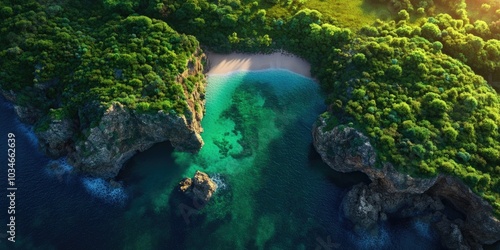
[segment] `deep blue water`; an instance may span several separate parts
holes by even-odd
[[[159,144],[131,159],[117,177],[124,187],[115,190],[102,180],[85,178],[66,172],[55,173],[47,167],[51,160],[39,153],[33,133],[17,120],[11,106],[4,99],[0,99],[0,152],[7,152],[7,133],[16,133],[16,243],[12,244],[1,237],[0,248],[7,249],[327,249],[321,245],[332,241],[331,249],[440,249],[429,225],[411,219],[383,225],[378,235],[355,235],[339,210],[341,200],[352,185],[364,179],[359,174],[337,174],[321,161],[312,148],[310,128],[317,115],[324,111],[319,89],[313,81],[287,71],[270,71],[243,72],[222,76],[210,76],[207,91],[207,114],[203,121],[205,146],[199,154],[193,155],[174,151],[168,142]],[[201,208],[175,191],[175,186],[182,177],[191,175],[199,169],[217,177],[220,188],[210,203]],[[7,156],[0,154],[0,192],[5,198]],[[1,224],[7,224],[7,203],[3,197],[0,203]],[[0,236],[7,228],[0,228]],[[193,213],[186,217],[186,211]]]

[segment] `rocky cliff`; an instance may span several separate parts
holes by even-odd
[[[201,122],[197,120],[189,120],[184,116],[179,116],[167,113],[161,110],[154,114],[141,114],[136,111],[129,110],[119,103],[115,103],[108,108],[102,118],[98,126],[91,128],[89,134],[85,140],[78,141],[74,145],[74,150],[69,153],[68,158],[69,163],[81,171],[94,176],[110,178],[117,175],[123,164],[127,160],[137,152],[143,151],[151,147],[153,144],[169,140],[176,149],[193,152],[199,150],[203,144],[198,128],[200,126],[193,124]],[[45,148],[49,150],[52,148],[47,144]],[[47,143],[44,136],[41,141]],[[53,140],[56,136],[49,136]]]
[[[138,152],[146,150],[154,144],[169,140],[176,149],[193,152],[197,151],[204,145],[200,134],[202,130],[200,123],[204,113],[204,93],[205,83],[204,79],[197,83],[195,90],[190,93],[185,89],[188,106],[183,115],[178,115],[173,112],[167,112],[160,110],[154,113],[142,113],[128,108],[118,102],[111,103],[105,110],[97,125],[89,128],[81,128],[79,120],[63,119],[52,119],[44,131],[36,131],[41,149],[48,155],[54,157],[68,156],[68,161],[77,171],[97,177],[112,178],[116,176],[124,163],[128,159]],[[191,75],[203,74],[203,61],[207,59],[199,49],[187,63],[188,69],[177,77],[176,81],[183,83],[185,78]],[[33,124],[40,119],[40,112],[33,107],[22,107],[14,105],[16,112],[23,122]],[[16,104],[15,93],[3,90],[2,94],[9,100]],[[87,105],[99,106],[99,103],[91,103]]]
[[[354,224],[355,229],[359,231],[376,233],[378,224],[391,216],[398,217],[420,217],[425,220],[432,223],[441,238],[443,246],[452,249],[479,249],[484,244],[491,244],[500,240],[500,221],[493,216],[493,210],[490,205],[472,192],[468,187],[455,177],[440,175],[433,178],[414,178],[408,175],[397,172],[391,164],[385,162],[381,168],[375,167],[376,153],[366,136],[350,127],[339,125],[330,130],[326,129],[326,122],[324,118],[319,118],[313,130],[314,146],[325,162],[332,168],[341,172],[361,171],[368,175],[372,182],[370,185],[362,184],[353,187],[345,197],[342,203],[342,209],[347,218]],[[461,218],[450,218],[445,211],[444,203],[451,203],[451,206],[459,212]]]

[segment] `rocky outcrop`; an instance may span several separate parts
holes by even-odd
[[[134,110],[130,110],[119,103],[113,103],[104,113],[98,125],[89,129],[85,140],[79,140],[74,146],[74,151],[69,153],[68,160],[77,170],[98,177],[112,178],[117,175],[123,164],[136,153],[146,150],[156,143],[168,141],[178,150],[192,152],[198,151],[203,145],[203,141],[200,135],[202,131],[201,122],[204,112],[204,81],[197,83],[197,90],[190,93],[185,89],[185,93],[188,98],[188,108],[183,115],[178,115],[173,112],[166,112],[161,110],[153,114],[147,113],[140,113]],[[201,62],[206,56],[199,50],[188,63],[188,68],[185,72],[178,76],[177,81],[182,82],[190,75],[202,74],[203,66]]]
[[[69,119],[64,119],[60,120],[56,119],[51,121],[47,130],[39,131],[34,132],[39,140],[40,146],[45,153],[51,157],[58,158],[67,155],[73,151],[73,143],[72,139],[76,131],[76,127],[73,121]]]
[[[89,134],[85,140],[78,141],[74,147],[74,151],[70,152],[68,156],[68,162],[78,170],[97,177],[113,178],[118,173],[125,161],[131,157],[137,152],[143,151],[151,147],[153,144],[169,140],[174,147],[180,150],[193,152],[199,150],[203,144],[201,136],[191,123],[200,121],[189,121],[186,117],[168,113],[161,110],[154,114],[141,114],[135,111],[131,111],[119,103],[115,103],[107,109],[98,126],[94,127],[89,130]]]
[[[200,200],[204,202],[208,202],[216,191],[218,186],[207,174],[197,170],[193,178],[184,178],[179,184],[179,190],[184,193],[191,198]]]
[[[26,123],[32,125],[37,121],[43,116],[42,112],[36,108],[31,106],[21,106],[17,104],[18,102],[16,93],[13,91],[7,91],[0,89],[0,93],[10,102],[14,104],[14,110],[18,116],[21,122]]]
[[[454,207],[466,216],[462,230],[466,237],[470,238],[471,237],[481,244],[492,244],[500,240],[500,221],[492,215],[493,209],[487,202],[473,193],[465,184],[453,177],[449,176],[441,176],[433,187],[430,188],[427,193],[435,197],[439,197],[447,200],[452,203]]]
[[[356,231],[368,231],[374,233],[377,231],[378,222],[387,220],[388,216],[397,214],[398,217],[412,217],[416,215],[423,214],[429,211],[440,211],[445,208],[440,199],[435,199],[426,194],[419,194],[399,192],[395,193],[388,192],[380,185],[372,182],[369,186],[363,183],[355,185],[347,194],[343,199],[341,207],[346,217],[354,223]]]
[[[491,244],[500,240],[500,221],[494,217],[492,207],[486,202],[472,192],[468,187],[455,177],[442,175],[431,178],[414,178],[408,175],[397,172],[391,164],[385,163],[380,169],[375,166],[376,153],[366,136],[353,128],[341,125],[337,126],[330,130],[326,130],[326,122],[324,118],[319,118],[313,130],[313,142],[316,149],[326,163],[335,170],[342,172],[362,171],[373,181],[369,185],[360,184],[353,187],[342,200],[342,210],[347,218],[353,223],[356,231],[376,233],[379,222],[386,220],[390,216],[399,217],[421,217],[432,223],[436,231],[441,237],[443,246],[452,249],[476,249],[485,244]],[[448,218],[444,208],[445,201],[462,214],[464,218]]]
[[[389,192],[422,193],[429,189],[436,182],[437,178],[422,179],[418,178],[412,178],[411,176],[397,172],[390,163],[385,163],[382,168],[375,167],[376,157],[376,153],[366,136],[350,127],[341,125],[333,128],[332,130],[325,130],[326,122],[323,118],[319,118],[313,131],[314,145],[317,151],[328,165],[339,172],[349,172],[360,171],[368,175],[371,180],[375,182],[379,182]]]
[[[196,85],[193,91],[188,91],[186,86],[184,90],[187,97],[188,106],[183,115],[161,110],[155,113],[141,113],[130,109],[118,102],[113,102],[109,106],[102,108],[99,103],[89,103],[81,109],[97,110],[89,113],[102,112],[101,115],[95,114],[96,117],[101,117],[99,122],[90,124],[78,119],[51,119],[43,129],[37,129],[35,133],[39,139],[40,148],[49,156],[56,157],[67,156],[68,163],[74,166],[76,171],[96,177],[112,178],[117,175],[125,161],[138,152],[146,150],[156,143],[168,141],[178,150],[193,152],[197,151],[204,145],[200,133],[202,132],[201,123],[204,113],[204,94],[205,82],[203,78]],[[195,52],[187,63],[187,69],[177,77],[176,81],[183,83],[188,76],[195,75],[203,75],[203,63],[205,56],[200,49]],[[32,107],[21,107],[15,105],[15,109],[22,121],[32,124],[40,121],[42,115]],[[15,94],[11,91],[2,91],[3,95],[12,102],[17,103]]]

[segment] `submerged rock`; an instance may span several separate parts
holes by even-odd
[[[199,199],[205,202],[209,201],[217,189],[217,184],[205,173],[197,170],[193,178],[185,178],[179,183],[179,187],[180,191],[184,193],[190,197],[194,199]]]
[[[475,194],[460,179],[442,174],[432,178],[415,178],[397,171],[388,163],[383,163],[381,169],[375,166],[376,153],[366,136],[353,128],[340,125],[327,130],[325,118],[319,118],[313,129],[313,143],[317,151],[325,162],[332,168],[341,172],[347,172],[360,171],[368,175],[372,182],[370,185],[358,184],[349,191],[342,201],[342,210],[347,218],[353,223],[357,232],[377,232],[379,222],[391,217],[401,218],[412,217],[424,218],[431,223],[441,238],[443,247],[455,249],[474,249],[481,248],[481,245],[494,243],[500,240],[500,221],[494,217],[492,206]],[[443,201],[447,201],[451,206],[462,214],[464,218],[451,218],[447,215]]]

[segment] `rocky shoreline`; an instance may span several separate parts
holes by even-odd
[[[492,207],[474,193],[459,180],[452,176],[440,175],[433,178],[416,178],[397,172],[391,164],[385,163],[382,168],[375,168],[376,152],[366,136],[352,128],[345,126],[338,126],[330,130],[325,130],[326,122],[321,116],[313,129],[314,146],[324,162],[337,171],[344,172],[360,171],[366,174],[372,182],[368,184],[361,183],[353,187],[344,198],[341,205],[343,212],[358,233],[377,233],[379,224],[391,218],[402,218],[415,217],[431,223],[441,239],[443,246],[450,249],[481,249],[483,244],[492,244],[500,240],[500,221],[493,216]],[[170,141],[174,147],[180,150],[195,152],[203,146],[201,120],[204,114],[204,82],[199,82],[196,90],[188,98],[188,112],[184,115],[178,115],[160,110],[156,113],[141,113],[129,109],[117,102],[107,107],[98,125],[90,128],[83,139],[75,141],[75,137],[80,131],[77,121],[66,119],[52,120],[46,130],[36,132],[41,149],[48,155],[55,158],[67,156],[68,162],[79,172],[96,177],[111,179],[116,176],[125,162],[136,153],[146,150],[156,143]],[[33,124],[42,118],[42,113],[35,107],[18,106],[14,91],[0,91],[14,106],[15,111],[22,122]],[[189,195],[196,193],[208,202],[216,188],[206,174],[198,173],[194,178],[206,180],[203,185],[211,188],[196,188],[192,179],[186,179],[181,182],[181,190]],[[204,72],[203,62],[207,58],[199,49],[188,63],[188,69],[177,77],[177,81],[182,82],[189,76]],[[450,216],[447,210],[447,206],[458,212],[459,216]]]
[[[375,167],[376,153],[366,136],[350,127],[341,125],[337,126],[330,130],[325,129],[327,125],[325,119],[320,116],[313,129],[313,142],[316,149],[324,161],[332,168],[341,172],[347,172],[360,171],[368,175],[372,182],[368,185],[362,183],[353,187],[344,198],[341,205],[346,218],[351,221],[355,230],[359,233],[377,233],[379,224],[391,217],[400,218],[418,218],[431,223],[440,237],[443,247],[451,249],[481,249],[484,244],[492,244],[500,240],[500,222],[493,214],[493,208],[486,202],[472,192],[468,187],[455,177],[443,175],[439,175],[433,178],[416,178],[397,172],[391,164],[385,163],[382,168]],[[446,206],[458,212],[458,216],[451,216],[447,211]]]
[[[47,128],[42,131],[35,131],[41,150],[47,155],[53,158],[67,156],[68,163],[75,167],[75,170],[83,174],[101,178],[111,179],[117,175],[125,162],[138,152],[142,152],[158,142],[170,141],[176,149],[191,152],[197,152],[203,145],[203,141],[200,135],[202,131],[201,122],[204,114],[205,106],[204,96],[205,80],[198,82],[195,90],[190,95],[185,88],[185,93],[188,98],[188,108],[183,116],[161,110],[155,113],[141,113],[127,108],[119,102],[112,103],[104,112],[97,126],[86,129],[80,128],[78,120],[64,119],[52,119]],[[1,91],[6,99],[14,104],[15,111],[22,122],[33,125],[41,119],[43,115],[36,107],[17,106],[16,94],[11,91]],[[203,64],[207,57],[199,48],[187,63],[188,69],[177,77],[177,81],[182,83],[188,76],[205,73]],[[99,103],[89,103],[88,105],[99,105]]]

